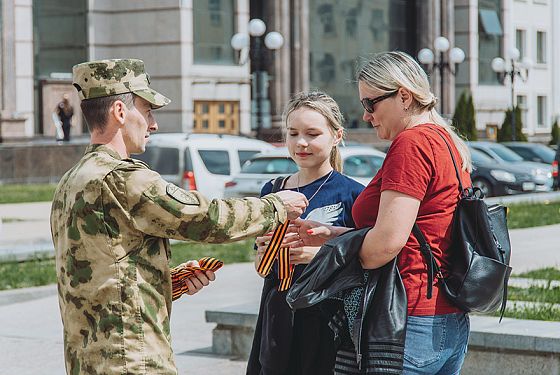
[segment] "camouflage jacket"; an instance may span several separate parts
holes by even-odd
[[[54,195],[51,216],[51,230],[56,253],[59,301],[64,329],[64,345],[67,374],[177,374],[170,339],[171,285],[169,264],[169,238],[217,243],[237,240],[266,233],[286,219],[286,212],[280,199],[274,193],[260,199],[254,198],[209,201],[196,191],[188,192],[165,181],[142,162],[131,159],[123,159],[114,151],[105,146],[91,145],[77,165],[63,176]]]

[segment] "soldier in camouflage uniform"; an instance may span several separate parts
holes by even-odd
[[[51,214],[51,230],[56,253],[59,301],[64,329],[64,345],[67,374],[177,374],[170,341],[171,281],[168,263],[170,254],[169,238],[203,242],[220,243],[261,235],[274,229],[279,223],[299,216],[308,204],[304,196],[290,191],[267,195],[261,199],[253,198],[209,201],[197,191],[186,191],[165,181],[144,163],[130,158],[131,154],[143,152],[150,133],[158,129],[150,110],[169,104],[169,99],[149,88],[149,78],[140,59],[94,61],[73,66],[73,80],[82,101],[81,106],[91,133],[91,144],[80,161],[63,176],[55,192]],[[213,279],[213,273],[198,273],[192,284],[193,294]]]

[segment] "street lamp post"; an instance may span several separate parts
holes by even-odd
[[[248,34],[244,33],[236,33],[231,39],[231,46],[240,53],[239,65],[244,65],[249,59],[251,62],[252,72],[251,117],[252,129],[255,129],[257,133],[257,138],[262,138],[263,128],[271,128],[270,107],[270,101],[268,97],[268,84],[270,79],[266,69],[265,58],[266,50],[276,50],[282,47],[284,40],[283,36],[278,32],[273,31],[266,34],[263,41],[263,36],[266,31],[266,24],[261,20],[256,18],[250,20],[248,27]],[[254,40],[251,46],[251,36]]]
[[[512,140],[516,141],[516,124],[514,87],[515,77],[518,76],[524,83],[528,78],[529,70],[532,66],[532,60],[526,56],[520,62],[520,51],[515,47],[510,49],[509,54],[509,58],[507,61],[500,57],[497,57],[493,59],[491,64],[493,71],[497,73],[499,79],[503,84],[507,78],[510,77],[511,89],[511,116],[510,120],[511,128]]]
[[[442,36],[438,36],[434,41],[434,46],[435,54],[430,48],[423,48],[418,53],[418,59],[422,64],[427,65],[428,71],[433,72],[436,68],[440,74],[440,110],[443,115],[445,110],[444,103],[444,84],[445,70],[449,71],[452,75],[455,75],[458,69],[458,64],[464,61],[465,57],[465,54],[463,50],[457,47],[450,48],[450,43],[448,39]],[[439,57],[436,62],[435,55],[436,53]],[[446,60],[446,55],[449,50],[448,57]]]

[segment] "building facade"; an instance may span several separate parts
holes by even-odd
[[[52,113],[65,92],[70,94],[73,107],[79,111],[79,101],[71,83],[71,69],[74,64],[88,60],[132,57],[144,60],[154,88],[173,99],[170,105],[158,111],[158,122],[162,131],[192,131],[241,134],[250,134],[250,64],[239,65],[237,55],[230,45],[231,36],[237,31],[245,31],[249,20],[249,0],[146,0],[142,1],[84,0],[3,0],[0,14],[2,46],[0,84],[1,128],[4,140],[28,138],[37,136],[54,137]],[[73,135],[87,132],[79,114],[74,118]]]
[[[347,120],[346,126],[356,139],[374,141],[372,133],[361,119],[362,109],[358,100],[355,72],[369,54],[398,48],[415,56],[421,48],[433,46],[434,39],[441,35],[465,51],[466,60],[458,66],[457,75],[429,71],[434,93],[440,98],[440,112],[449,116],[453,115],[456,98],[464,89],[472,92],[477,112],[477,125],[481,136],[492,139],[503,120],[505,110],[511,106],[511,85],[498,80],[491,68],[492,59],[499,56],[507,58],[508,48],[515,45],[521,53],[534,61],[527,80],[515,79],[514,99],[523,110],[524,131],[532,140],[545,140],[549,135],[552,122],[560,115],[560,49],[553,47],[560,39],[560,2],[553,0],[345,0],[145,0],[141,1],[107,0],[2,0],[0,8],[0,134],[6,141],[39,136],[54,138],[53,111],[64,93],[70,93],[75,110],[79,108],[79,101],[71,83],[71,67],[78,62],[97,59],[133,57],[145,60],[154,87],[170,97],[173,103],[157,112],[161,131],[192,131],[256,135],[256,128],[252,123],[251,78],[257,64],[244,61],[230,45],[231,37],[238,32],[246,32],[250,18],[261,18],[267,23],[267,31],[276,30],[284,35],[284,46],[276,52],[266,51],[261,62],[270,77],[266,91],[269,100],[272,128],[261,134],[280,141],[283,106],[294,92],[315,88],[324,90],[337,100]],[[79,115],[74,118],[73,135],[85,134],[87,130]]]
[[[516,76],[514,80],[513,93],[513,101],[522,109],[523,132],[527,135],[529,140],[545,142],[549,139],[552,124],[560,115],[560,50],[552,47],[560,43],[560,2],[552,0],[455,0],[455,34],[456,44],[466,52],[467,59],[460,67],[459,73],[456,78],[456,88],[457,94],[464,90],[468,90],[472,93],[477,114],[477,126],[480,136],[495,140],[497,128],[502,125],[505,110],[512,107],[512,90],[511,79],[500,80],[491,67],[492,58],[501,57],[506,60],[506,67],[511,70],[510,49],[515,46],[520,52],[519,60],[529,58],[533,63],[527,75]]]

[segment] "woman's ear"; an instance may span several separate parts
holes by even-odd
[[[400,100],[401,100],[403,108],[406,111],[412,105],[413,97],[412,93],[408,90],[408,89],[400,87],[398,91]]]

